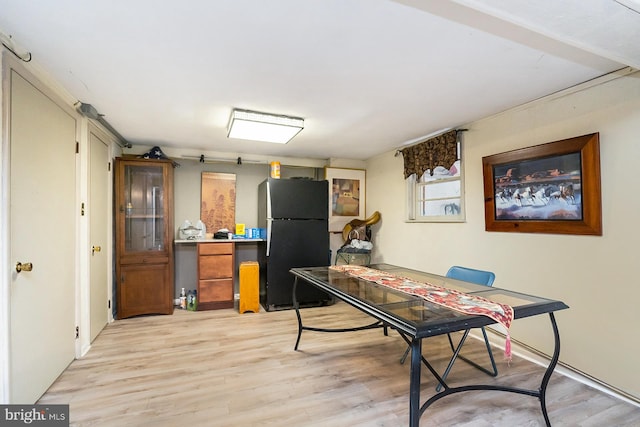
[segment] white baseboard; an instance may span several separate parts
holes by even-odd
[[[554,372],[572,379],[602,392],[631,404],[640,408],[640,399],[630,396],[619,390],[570,366],[559,362],[554,371]],[[533,349],[512,339],[512,353],[517,356],[541,366],[547,367],[551,358]],[[495,331],[490,328],[485,328],[491,345],[504,351],[505,335]],[[483,340],[482,335],[474,330],[470,335],[474,338],[479,340]]]

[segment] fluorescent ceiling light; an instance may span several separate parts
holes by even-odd
[[[304,128],[304,120],[300,118],[289,117],[256,112],[251,111],[234,109],[231,116],[228,128],[228,138],[232,138],[286,144]]]

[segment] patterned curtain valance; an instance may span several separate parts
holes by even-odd
[[[404,160],[404,179],[415,173],[417,178],[421,177],[426,170],[430,170],[431,175],[436,166],[442,166],[449,169],[457,159],[457,131],[453,130],[423,142],[406,148],[401,150]]]

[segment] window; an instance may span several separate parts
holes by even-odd
[[[414,222],[461,222],[465,220],[464,211],[463,183],[461,170],[461,161],[457,160],[449,169],[439,166],[435,167],[433,176],[428,169],[418,180],[414,173],[406,179],[407,185],[407,220]]]
[[[449,130],[415,145],[411,145],[399,151],[403,156],[404,162],[404,176],[407,183],[407,220],[418,222],[459,222],[464,221],[464,202],[461,157],[460,133],[465,129],[459,130]]]

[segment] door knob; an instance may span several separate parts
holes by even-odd
[[[16,271],[19,273],[23,271],[32,271],[33,266],[31,262],[25,263],[17,262],[16,267]]]
[[[92,255],[96,252],[101,252],[101,246],[92,246]]]

